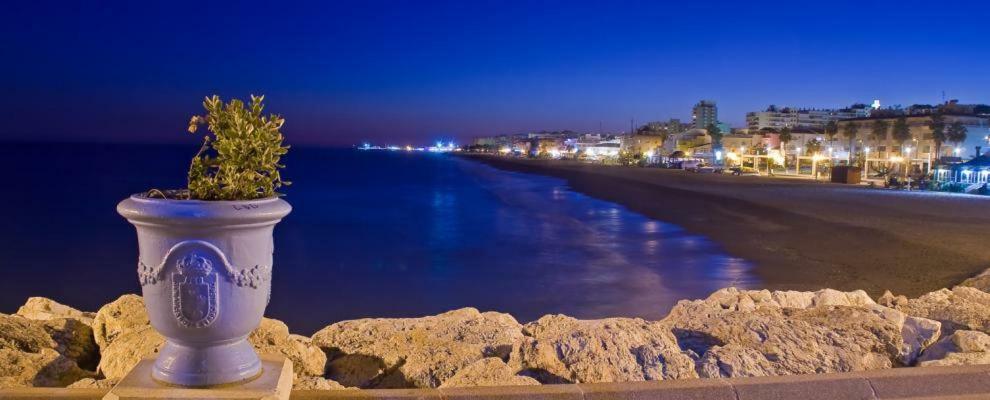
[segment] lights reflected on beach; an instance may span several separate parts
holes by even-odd
[[[646,221],[643,225],[643,233],[657,233],[661,231],[661,223],[655,220]]]
[[[437,141],[434,146],[424,147],[415,147],[411,145],[400,146],[392,145],[382,146],[372,145],[369,143],[363,143],[359,146],[357,148],[361,150],[379,150],[394,151],[417,152],[431,152],[435,153],[458,152],[462,150],[452,142],[445,143]]]

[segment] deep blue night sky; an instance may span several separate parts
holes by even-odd
[[[347,145],[362,141],[422,144],[437,138],[551,129],[598,130],[600,121],[606,130],[628,130],[630,117],[639,122],[675,117],[689,120],[691,104],[705,97],[719,102],[721,120],[740,126],[745,112],[764,108],[767,104],[826,107],[880,99],[886,104],[936,103],[945,95],[969,103],[990,101],[990,6],[986,2],[832,1],[803,4],[798,2],[708,1],[665,4],[658,2],[436,2],[368,1],[279,4],[220,2],[11,2],[0,15],[2,62],[0,66],[0,140],[46,140],[137,142],[192,141],[183,128],[205,94],[245,97],[250,93],[266,93],[270,110],[284,114],[290,143]]]

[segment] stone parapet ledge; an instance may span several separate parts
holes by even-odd
[[[439,389],[392,389],[313,391],[292,391],[292,399],[305,400],[484,400],[643,400],[652,399],[675,400],[757,400],[795,399],[802,400],[833,399],[893,400],[920,399],[990,399],[990,365],[902,368],[862,372],[746,378],[714,379],[693,379],[666,381],[526,386],[479,387]],[[97,389],[25,388],[0,390],[0,399],[11,400],[71,399],[76,400],[100,399],[108,391]]]

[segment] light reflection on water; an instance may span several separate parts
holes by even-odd
[[[348,235],[365,238],[364,244],[340,249],[336,256],[349,267],[326,276],[344,282],[333,302],[341,308],[318,311],[331,320],[368,316],[405,316],[430,314],[461,306],[508,312],[526,322],[547,313],[563,313],[584,318],[619,316],[662,317],[678,299],[702,297],[723,286],[755,286],[748,263],[720,253],[717,247],[703,237],[684,232],[681,228],[641,216],[613,203],[597,200],[569,190],[564,182],[553,178],[501,171],[476,162],[447,157],[361,152],[358,156],[379,164],[416,164],[415,168],[364,171],[366,182],[377,182],[376,188],[357,189],[333,185],[335,192],[297,194],[296,210],[306,209],[297,202],[325,195],[345,211],[356,202],[368,207],[378,200],[372,194],[393,184],[402,188],[382,206],[391,209],[395,219],[350,219],[351,213],[339,213],[336,224],[353,227]],[[381,258],[405,260],[402,268],[390,271]],[[293,229],[302,219],[298,214],[280,230]],[[360,266],[370,263],[386,266],[384,270],[370,271]],[[380,251],[354,253],[381,241]],[[273,315],[287,313],[273,299]],[[408,240],[381,242],[399,233]],[[419,197],[429,198],[428,207],[420,207]],[[417,237],[420,230],[426,234],[424,241]]]
[[[548,313],[562,313],[582,318],[618,316],[662,317],[678,299],[703,297],[722,286],[756,286],[749,263],[725,255],[707,239],[629,211],[620,206],[570,191],[560,179],[501,171],[473,161],[439,155],[293,148],[285,175],[295,183],[285,191],[294,211],[277,227],[273,292],[267,315],[284,320],[296,333],[309,334],[331,322],[362,317],[422,316],[468,306],[511,313],[524,322]],[[29,296],[47,296],[90,311],[124,293],[138,291],[135,274],[136,245],[133,228],[113,212],[113,205],[126,195],[153,186],[182,185],[182,169],[195,147],[40,147],[12,148],[2,154],[13,165],[25,165],[40,157],[50,161],[36,169],[22,189],[33,195],[10,208],[26,211],[8,219],[20,233],[0,243],[0,254],[9,266],[0,287],[0,312],[10,313]],[[87,193],[87,200],[65,209],[62,191]],[[57,192],[44,182],[61,182]],[[59,238],[57,251],[50,246]]]
[[[511,207],[514,212],[500,213],[501,226],[526,230],[517,220],[533,219],[533,236],[523,239],[531,241],[539,250],[530,263],[531,267],[543,271],[539,279],[546,289],[529,296],[544,297],[553,310],[580,317],[590,318],[621,315],[660,318],[680,299],[702,297],[719,288],[726,286],[753,287],[757,282],[750,272],[751,266],[742,260],[721,254],[713,244],[703,237],[686,233],[679,227],[644,217],[615,204],[595,199],[567,190],[564,182],[553,178],[504,172],[474,163],[461,166],[471,174],[484,178],[479,180],[481,187],[494,192],[496,198],[503,199],[501,206]]]

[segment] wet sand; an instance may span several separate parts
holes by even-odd
[[[565,179],[575,191],[623,205],[634,211],[709,237],[731,255],[747,259],[756,265],[756,273],[768,289],[812,290],[827,287],[842,290],[863,289],[876,297],[885,290],[912,296],[957,284],[990,268],[990,197],[922,192],[891,191],[798,179],[702,174],[666,169],[603,166],[567,161],[547,161],[470,155],[466,156],[506,170],[547,175]]]

